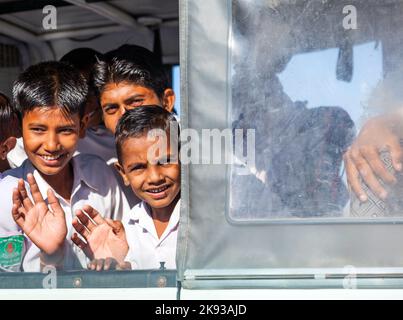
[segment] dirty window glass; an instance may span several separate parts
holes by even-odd
[[[228,214],[234,220],[261,220],[287,218],[370,218],[403,216],[403,207],[399,195],[403,194],[403,179],[393,169],[388,151],[380,150],[378,156],[384,167],[396,176],[398,182],[394,185],[385,184],[380,177],[377,181],[388,191],[388,199],[382,199],[359,177],[360,184],[368,197],[367,201],[360,202],[354,192],[349,192],[343,159],[343,155],[369,120],[399,111],[403,98],[398,84],[403,82],[401,69],[403,54],[400,38],[402,34],[402,1],[351,1],[347,3],[330,1],[256,1],[234,0],[232,4],[232,27],[230,39],[230,79],[231,99],[229,116],[235,137],[235,162],[231,165]],[[237,140],[236,132],[241,132],[242,138]]]

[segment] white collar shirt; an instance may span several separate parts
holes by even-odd
[[[79,139],[77,147],[77,153],[88,154],[94,154],[100,157],[109,165],[115,163],[117,160],[115,143],[115,139],[113,135],[103,126],[99,126],[85,130],[86,134],[84,138]]]
[[[18,138],[16,144],[16,145],[7,155],[7,159],[11,168],[17,168],[21,166],[23,162],[27,159],[27,156],[24,147],[23,140],[22,138]]]
[[[131,263],[132,269],[160,269],[162,262],[165,269],[176,269],[176,250],[180,213],[180,199],[176,205],[172,213],[167,227],[159,239],[150,211],[149,206],[143,201],[137,205],[123,218],[123,222],[129,247],[129,250],[125,260]]]
[[[122,218],[124,212],[130,211],[130,208],[125,197],[114,176],[110,169],[102,159],[93,155],[76,155],[72,159],[74,178],[70,203],[54,192],[59,201],[65,213],[68,233],[66,238],[64,268],[70,270],[86,268],[88,261],[81,249],[74,245],[71,240],[74,229],[72,226],[72,220],[75,215],[75,211],[82,208],[86,204],[92,206],[104,217],[119,220]],[[40,191],[45,201],[47,201],[47,191],[50,187],[30,161],[26,160],[21,167],[11,170],[5,172],[6,179],[0,182],[0,193],[6,195],[0,199],[0,208],[2,208],[0,215],[0,238],[4,234],[13,234],[21,232],[11,216],[12,200],[12,189],[16,187],[16,183],[17,179],[22,178],[26,181],[27,174],[32,173],[36,180]],[[40,261],[39,256],[40,250],[28,240],[28,244],[22,267],[24,271],[36,272],[40,271]],[[9,177],[15,177],[15,184],[9,182],[13,179]]]

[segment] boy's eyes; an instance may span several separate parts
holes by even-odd
[[[105,107],[104,108],[105,113],[109,114],[113,114],[117,112],[116,111],[120,108],[116,105],[109,105]]]
[[[130,107],[138,107],[142,105],[144,101],[144,99],[136,99],[130,102]]]
[[[76,131],[72,128],[63,128],[57,131],[60,133],[65,134],[71,134],[75,132]],[[47,131],[47,129],[39,127],[34,127],[30,128],[30,130],[36,133],[42,133]]]
[[[38,133],[45,132],[46,130],[46,129],[38,127],[33,127],[29,129],[32,131]]]
[[[152,163],[150,163],[150,165],[164,166],[168,166],[174,164],[178,163],[177,162],[175,159],[171,158],[166,158],[168,159],[161,159],[156,162]],[[146,170],[149,164],[144,164],[139,163],[129,167],[129,171],[131,172],[135,171],[138,172],[142,170]]]
[[[65,134],[71,134],[75,132],[76,131],[72,128],[64,128],[62,129],[58,132]]]
[[[144,104],[144,98],[138,98],[140,99],[136,99],[126,102],[126,108],[133,108],[138,107]],[[112,115],[118,111],[119,107],[119,105],[115,104],[111,104],[103,107],[104,112],[107,114]]]
[[[146,169],[147,165],[143,164],[137,164],[139,165],[135,165],[132,167],[130,169],[131,172],[135,171],[139,171],[145,169]]]
[[[167,165],[176,164],[177,162],[178,161],[173,158],[169,157],[165,158],[167,159],[162,159],[157,162],[157,165]]]

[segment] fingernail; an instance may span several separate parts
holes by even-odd
[[[402,169],[402,164],[401,163],[397,163],[396,165],[396,169],[397,171],[401,171]]]
[[[388,192],[384,191],[380,193],[380,198],[384,200],[386,199],[388,194],[386,193]]]
[[[360,197],[359,198],[361,202],[363,202],[367,201],[367,196],[365,195],[360,195]]]

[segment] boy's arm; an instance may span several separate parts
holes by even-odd
[[[48,189],[48,201],[51,211],[42,196],[32,174],[28,174],[27,180],[30,186],[31,193],[34,203],[29,197],[22,178],[18,181],[18,188],[13,190],[13,200],[12,215],[14,220],[23,231],[28,238],[41,250],[41,265],[50,264],[60,268],[64,259],[64,243],[67,233],[67,228],[65,218],[65,214],[53,192]]]
[[[95,209],[87,205],[81,210],[76,210],[76,216],[73,220],[73,227],[85,240],[80,239],[76,233],[72,235],[72,240],[77,246],[81,248],[90,260],[104,260],[109,259],[116,260],[117,265],[122,265],[129,249],[123,225],[120,221],[114,221],[110,219],[104,219]]]
[[[45,252],[41,250],[40,255],[40,264],[41,272],[45,266],[54,266],[55,268],[59,270],[63,269],[64,259],[64,247],[62,247],[50,255],[46,254]]]

